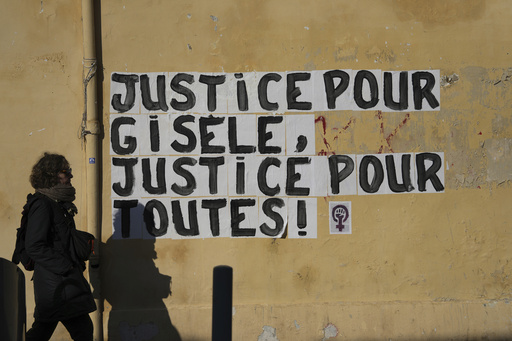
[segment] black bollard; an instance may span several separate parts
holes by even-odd
[[[13,263],[0,257],[0,340],[11,341],[20,341],[25,340],[26,324],[25,286],[25,280],[24,273]]]
[[[222,265],[223,266],[216,266],[213,271],[213,293],[212,316],[212,341],[232,341],[232,297],[233,275],[233,270],[231,267]]]

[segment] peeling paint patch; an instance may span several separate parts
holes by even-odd
[[[334,58],[336,62],[346,61],[357,60],[358,48],[359,45],[356,38],[348,37],[335,42],[337,47],[334,53]]]
[[[299,330],[300,328],[300,326],[296,320],[294,320],[294,324],[296,329]]]
[[[375,46],[370,49],[371,50],[366,51],[366,56],[369,60],[373,60],[375,64],[376,63],[394,63],[396,59],[394,52],[390,49],[386,47],[385,49],[380,49],[379,47]]]
[[[44,128],[37,130],[37,132],[41,132],[45,130],[47,128]],[[27,135],[32,136],[33,134],[33,132],[31,132]]]
[[[264,326],[263,328],[263,332],[258,337],[258,341],[279,341],[276,335],[276,329],[270,326]]]
[[[453,75],[442,75],[441,78],[440,83],[441,87],[449,87],[455,83],[459,81],[459,76],[455,73],[451,74]]]
[[[512,180],[512,139],[504,138],[506,139],[492,139],[486,140],[484,145],[486,150],[486,154],[488,162],[487,171],[487,181],[493,181],[502,182]]]
[[[460,6],[457,10],[450,10],[449,6],[444,2],[433,2],[417,0],[395,0],[393,3],[393,9],[400,21],[414,21],[415,24],[421,23],[426,27],[445,26],[449,26],[459,22],[465,22],[480,19],[486,11],[486,0],[480,0],[463,1],[464,6]]]
[[[218,17],[214,16],[215,15],[210,15],[210,19],[211,18],[213,22],[217,23],[218,21]],[[218,27],[217,24],[215,24],[214,31],[217,31]]]
[[[321,340],[324,341],[331,338],[335,338],[338,334],[338,330],[336,326],[331,323],[329,323],[324,329],[324,338]]]
[[[493,85],[503,84],[510,81],[512,77],[512,68],[508,68],[507,70],[504,70],[500,78],[501,79],[496,80]]]

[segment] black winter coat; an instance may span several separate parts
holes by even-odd
[[[34,315],[35,319],[44,322],[59,321],[68,319],[92,312],[96,308],[89,284],[83,275],[84,265],[73,261],[69,251],[70,235],[70,229],[76,229],[73,217],[63,208],[61,204],[43,195],[38,194],[34,195],[29,194],[27,198],[27,205],[31,204],[28,219],[25,244],[28,255],[35,261],[33,280],[36,305]]]

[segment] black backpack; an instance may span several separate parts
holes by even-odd
[[[23,209],[21,219],[20,226],[17,230],[15,247],[12,258],[12,262],[16,264],[22,264],[26,270],[30,271],[34,270],[34,262],[29,256],[26,251],[25,246],[25,239],[28,219],[28,215],[31,205],[36,201],[37,197],[28,195],[27,202]]]

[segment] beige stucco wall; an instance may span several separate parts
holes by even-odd
[[[498,339],[512,336],[510,242],[512,159],[510,149],[512,135],[510,82],[512,45],[509,1],[253,1],[104,1],[101,8],[101,30],[104,74],[103,121],[106,136],[103,141],[102,272],[102,292],[105,297],[104,334],[114,339],[123,333],[141,336],[170,331],[170,320],[184,341],[210,339],[212,268],[222,263],[234,268],[233,340],[261,340],[392,339]],[[441,111],[434,112],[388,113],[349,111],[314,113],[325,117],[326,128],[316,125],[317,153],[356,154],[425,152],[445,152],[445,193],[336,197],[318,199],[318,239],[232,239],[129,241],[109,241],[111,234],[109,104],[110,72],[196,71],[207,72],[291,71],[332,69],[438,70],[447,78],[441,89]],[[79,223],[85,226],[85,157],[78,133],[83,113],[81,3],[65,1],[27,3],[3,2],[0,79],[3,159],[0,170],[4,177],[0,193],[0,256],[10,259],[21,208],[30,189],[28,178],[30,167],[44,150],[66,154],[72,165],[78,190]],[[327,210],[330,199],[352,201],[353,235],[329,235]],[[27,281],[29,323],[33,308],[32,285]],[[172,296],[166,296],[166,276],[172,276]],[[61,328],[53,339],[68,339]]]

